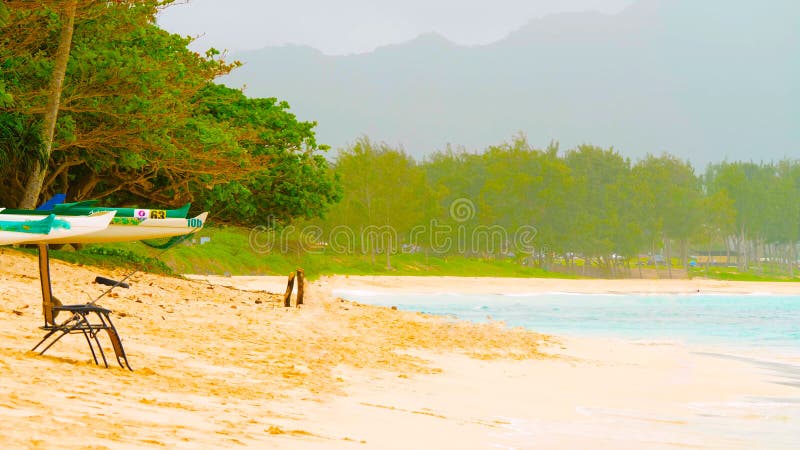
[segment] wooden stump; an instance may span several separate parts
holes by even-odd
[[[289,307],[291,302],[291,295],[293,290],[294,284],[295,274],[293,271],[289,276],[286,290],[284,296],[284,307]]]
[[[297,298],[296,305],[298,306],[303,304],[304,292],[304,279],[305,277],[303,268],[297,268]]]

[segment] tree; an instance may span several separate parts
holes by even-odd
[[[688,243],[691,237],[695,235],[700,227],[700,210],[702,194],[699,181],[689,163],[680,160],[671,155],[664,154],[658,157],[650,155],[636,165],[634,172],[646,191],[652,203],[649,204],[647,215],[651,217],[656,231],[662,232],[666,251],[666,259],[669,276],[671,277],[671,239],[679,240],[681,247],[681,257],[684,268],[688,268]]]
[[[736,260],[740,271],[748,270],[753,253],[750,248],[752,243],[760,240],[765,231],[765,219],[769,216],[771,200],[766,192],[774,174],[774,170],[768,167],[750,162],[734,162],[732,163],[722,163],[709,166],[705,176],[708,191],[711,195],[724,190],[733,202],[736,212],[736,232],[731,236],[735,244],[738,255]]]
[[[374,143],[366,137],[361,137],[354,145],[339,152],[334,167],[342,182],[344,193],[342,201],[331,213],[329,223],[333,226],[348,226],[361,250],[370,253],[374,262],[377,253],[385,251],[387,268],[391,268],[390,256],[404,242],[411,243],[409,234],[415,226],[423,224],[433,208],[435,198],[427,183],[424,172],[411,157],[404,152],[382,143]]]
[[[775,178],[767,187],[766,200],[770,212],[762,219],[766,222],[765,227],[766,242],[783,247],[783,254],[781,260],[785,262],[789,276],[794,277],[795,268],[797,261],[797,244],[800,239],[800,194],[800,162],[796,161],[785,160],[777,163],[774,167]]]
[[[570,170],[557,155],[558,149],[557,144],[553,144],[545,151],[533,149],[523,136],[518,136],[509,144],[489,147],[483,154],[483,163],[486,169],[486,180],[480,192],[480,218],[484,225],[501,225],[511,240],[515,232],[523,227],[534,227],[536,231],[535,241],[540,263],[545,263],[544,259],[551,250],[560,249],[569,231],[565,226],[568,213],[566,209],[567,193],[571,186]]]
[[[36,206],[45,178],[47,161],[49,160],[53,146],[53,140],[62,92],[63,85],[72,42],[77,5],[77,0],[67,0],[58,10],[61,20],[58,44],[54,57],[54,65],[48,87],[48,99],[41,127],[41,144],[43,148],[41,159],[34,160],[32,170],[29,175],[22,196],[19,207],[26,208],[32,208]]]
[[[213,48],[203,56],[187,49],[190,39],[167,33],[154,24],[158,9],[172,2],[159,0],[116,2],[78,0],[72,39],[50,155],[46,155],[42,116],[46,98],[39,94],[53,71],[54,38],[41,30],[63,30],[59,16],[46,8],[27,8],[29,2],[10,2],[13,20],[7,21],[0,42],[3,71],[0,75],[8,101],[0,102],[0,159],[8,163],[0,167],[0,200],[7,205],[19,204],[31,191],[28,187],[42,171],[35,167],[48,167],[42,181],[41,195],[65,191],[71,199],[104,198],[119,204],[177,205],[189,201],[217,209],[230,207],[217,218],[248,223],[270,214],[285,220],[294,216],[320,215],[338,198],[336,180],[331,178],[313,134],[314,122],[298,122],[285,103],[272,99],[247,99],[242,93],[213,83],[214,78],[235,68],[238,63],[226,63]],[[240,193],[246,197],[240,213],[230,205]]]
[[[582,145],[575,149],[567,152],[564,159],[571,172],[575,186],[568,192],[570,216],[569,228],[571,232],[568,246],[579,250],[588,258],[594,258],[613,273],[618,255],[632,249],[638,233],[631,210],[625,201],[632,195],[630,180],[630,161],[612,149],[604,149],[588,145]]]

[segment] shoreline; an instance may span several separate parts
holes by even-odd
[[[566,294],[655,294],[675,295],[698,294],[747,294],[800,295],[800,283],[790,282],[753,282],[700,279],[566,279],[468,277],[427,277],[336,276],[320,278],[319,282],[328,285],[334,290],[391,291],[395,293],[458,293],[516,295],[557,293]]]
[[[368,276],[335,275],[321,277],[309,284],[329,293],[355,291],[378,293],[383,292],[406,294],[427,294],[450,293],[516,295],[554,294],[657,294],[672,295],[717,294],[800,295],[800,282],[772,282],[734,281],[703,279],[578,279],[538,278],[470,277],[436,276]],[[236,285],[246,289],[267,289],[271,292],[282,293],[286,287],[286,276],[219,276],[185,275],[189,279],[206,280],[223,285]]]

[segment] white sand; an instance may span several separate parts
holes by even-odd
[[[545,448],[793,448],[800,425],[800,413],[779,403],[800,396],[799,388],[781,383],[780,374],[747,362],[701,354],[681,344],[649,345],[601,339],[548,338],[527,331],[502,329],[498,324],[475,325],[335,300],[331,290],[401,290],[405,292],[528,292],[532,291],[641,292],[654,287],[671,292],[699,290],[791,293],[795,285],[634,281],[497,280],[493,279],[339,277],[321,279],[310,288],[305,308],[279,308],[279,297],[201,283],[137,274],[130,288],[100,302],[112,310],[135,372],[95,367],[80,336],[67,336],[43,357],[27,351],[39,339],[41,318],[35,259],[0,250],[0,340],[0,448],[112,448],[442,449]],[[102,290],[90,281],[98,274],[116,278],[121,275],[54,262],[54,284],[61,299],[76,303]],[[285,278],[213,278],[209,281],[283,293]]]

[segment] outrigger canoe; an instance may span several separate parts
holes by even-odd
[[[180,208],[163,210],[159,209],[121,208],[95,206],[98,200],[89,200],[80,202],[53,204],[52,209],[34,210],[8,209],[0,212],[0,220],[2,220],[4,214],[13,214],[36,215],[45,216],[51,214],[70,216],[84,216],[99,212],[116,211],[116,218],[134,218],[139,220],[177,218],[186,219],[191,204],[187,204]]]
[[[20,228],[31,227],[31,231],[12,231],[13,225],[7,225],[8,230],[0,230],[0,245],[5,245],[17,243],[48,243],[54,240],[68,240],[84,235],[100,231],[108,227],[115,215],[114,211],[96,213],[89,216],[54,216],[50,220],[50,215],[44,219],[37,215],[1,214],[0,219],[5,223],[16,224]],[[51,220],[49,229],[45,230],[47,223],[42,221]],[[31,224],[36,224],[37,229],[33,229]],[[0,208],[1,213],[4,208]]]
[[[199,231],[204,225],[209,212],[205,212],[193,218],[179,218],[149,219],[139,220],[133,217],[127,217],[115,218],[106,228],[78,236],[59,238],[46,241],[55,244],[78,243],[103,243],[145,240],[184,235]]]

